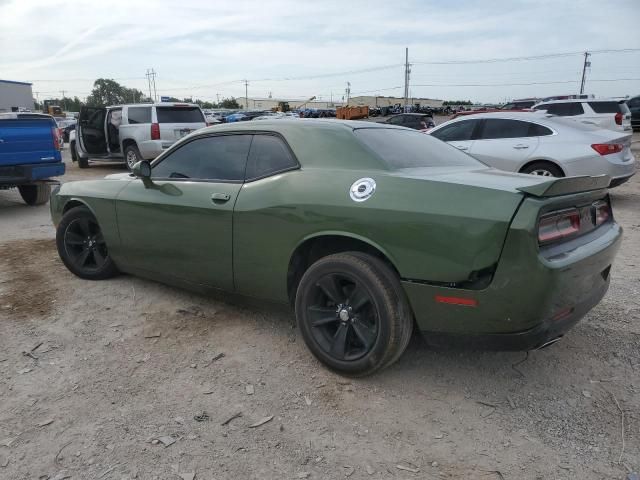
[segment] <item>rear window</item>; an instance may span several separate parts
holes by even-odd
[[[427,134],[410,130],[387,128],[363,128],[355,130],[356,137],[365,145],[376,153],[393,170],[398,169],[420,167],[461,166],[479,167],[485,165],[471,157],[461,152],[455,148]]]
[[[588,102],[589,106],[592,108],[595,113],[618,113],[621,111],[619,102],[613,101],[604,101],[602,102]]]
[[[128,123],[132,124],[151,123],[151,107],[129,107],[127,112],[128,118]]]
[[[204,117],[201,111],[198,107],[156,107],[157,117],[158,123],[205,123]]]
[[[566,102],[568,103],[563,103],[545,104],[535,107],[536,110],[546,110],[550,114],[560,116],[574,116],[583,114],[584,110],[581,103],[577,102]]]

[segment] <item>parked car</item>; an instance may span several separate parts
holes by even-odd
[[[532,98],[526,99],[514,100],[511,102],[505,104],[500,107],[501,110],[524,110],[532,108],[536,103],[539,103],[539,99]]]
[[[77,122],[75,119],[71,119],[67,117],[68,118],[62,119],[56,119],[58,126],[61,130],[61,136],[64,142],[69,143],[69,135],[72,130],[74,130]]]
[[[433,119],[430,115],[417,113],[401,113],[403,114],[396,115],[386,120],[384,123],[397,126],[401,126],[417,130],[424,130],[435,126]]]
[[[539,103],[532,108],[538,110],[543,110],[550,114],[569,118],[582,123],[596,125],[604,128],[621,131],[631,131],[631,114],[624,100],[598,99],[591,98],[587,99],[578,99],[556,100]]]
[[[223,290],[293,306],[301,335],[314,355],[331,368],[344,373],[362,375],[390,365],[400,357],[409,341],[414,323],[432,343],[470,340],[477,346],[529,350],[555,341],[601,300],[608,287],[611,267],[622,234],[611,213],[605,178],[547,178],[507,173],[492,169],[431,136],[404,128],[359,121],[265,121],[221,125],[200,130],[179,141],[151,163],[143,160],[134,166],[133,174],[113,174],[104,179],[65,183],[52,194],[51,209],[59,255],[69,270],[81,278],[97,280],[125,272],[203,291]]]
[[[51,178],[63,175],[66,170],[60,153],[59,130],[53,117],[47,114],[31,113],[1,113],[0,118],[0,189],[17,188],[23,200],[29,205],[38,205],[48,202],[51,190],[50,184]]]
[[[431,130],[429,134],[454,146],[488,165],[503,170],[537,175],[557,177],[583,175],[609,175],[612,187],[625,182],[635,174],[635,161],[631,148],[631,134],[624,132],[617,132],[547,115],[541,112],[502,112],[471,115],[448,121]]]
[[[89,167],[89,159],[100,161],[124,161],[130,170],[141,159],[153,159],[182,137],[196,130],[206,126],[204,115],[198,105],[185,103],[162,103],[151,104],[134,104],[104,107],[82,107],[76,129],[77,131],[73,144],[79,168]]]
[[[626,102],[631,114],[631,125],[633,130],[637,130],[640,129],[640,96],[637,96],[630,99]]]

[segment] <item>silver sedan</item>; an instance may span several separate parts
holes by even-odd
[[[625,182],[636,173],[635,159],[631,151],[631,134],[584,125],[540,112],[493,112],[464,116],[446,122],[427,132],[490,166],[507,171],[555,177],[606,174],[612,178],[611,187]]]

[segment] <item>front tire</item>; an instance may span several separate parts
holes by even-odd
[[[51,191],[50,185],[46,183],[30,185],[19,185],[18,188],[20,194],[22,198],[27,204],[31,206],[40,205],[46,203],[49,199]]]
[[[134,165],[138,162],[142,160],[142,157],[138,149],[135,145],[128,145],[124,150],[124,156],[127,167],[132,172]]]
[[[370,255],[359,252],[346,252],[325,257],[314,263],[304,274],[297,289],[295,307],[297,323],[306,344],[315,357],[330,368],[344,374],[355,376],[368,375],[395,362],[405,350],[411,335],[413,324],[412,313],[397,276],[384,262]]]
[[[59,255],[66,267],[73,273],[82,279],[99,280],[115,276],[118,272],[117,268],[110,255],[100,227],[92,213],[88,208],[81,206],[72,208],[64,214],[56,230],[56,243]]]
[[[71,141],[69,145],[71,157],[73,162],[74,162],[78,161],[78,157],[77,152],[75,146],[75,141]]]

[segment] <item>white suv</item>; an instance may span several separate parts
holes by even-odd
[[[624,100],[608,99],[567,99],[565,100],[554,100],[538,103],[532,107],[536,110],[543,110],[550,114],[558,116],[567,117],[582,123],[594,125],[604,128],[619,131],[631,131],[631,113]]]
[[[73,161],[77,160],[80,168],[87,168],[89,160],[124,161],[130,169],[139,161],[144,159],[152,160],[182,137],[207,125],[202,111],[198,105],[185,103],[162,103],[151,104],[135,104],[104,107],[82,107],[76,127],[76,136],[70,140]]]

